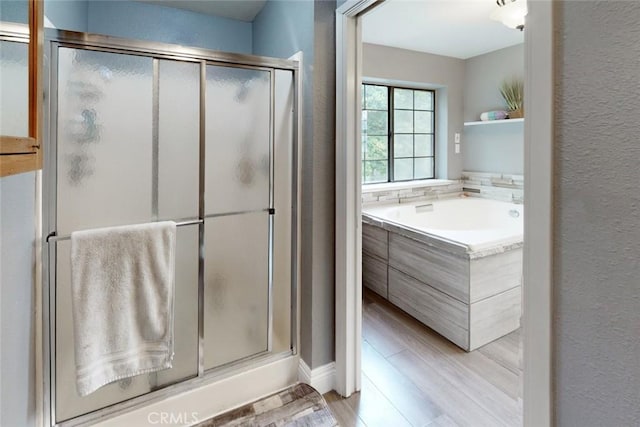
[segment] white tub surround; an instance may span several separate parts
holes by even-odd
[[[455,199],[425,203],[365,208],[363,212],[363,284],[467,351],[476,349],[518,328],[521,308],[522,254],[522,206],[498,201],[462,197]]]
[[[401,205],[382,205],[367,207],[362,211],[369,217],[381,219],[385,222],[393,223],[417,232],[437,237],[444,241],[457,245],[462,245],[468,254],[482,252],[487,249],[491,251],[522,244],[523,236],[523,206],[497,201],[459,196],[446,200],[421,202]]]
[[[363,185],[362,190],[362,202],[364,207],[379,203],[410,203],[429,200],[436,200],[453,197],[462,191],[462,181],[456,180],[448,180],[437,179],[433,180],[424,180],[404,182],[397,182]]]
[[[463,171],[461,180],[463,189],[469,195],[508,202],[523,203],[524,199],[524,175],[481,172]]]

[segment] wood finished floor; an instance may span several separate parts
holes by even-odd
[[[333,391],[324,395],[340,426],[397,427],[506,426],[522,426],[522,415],[520,393],[521,368],[519,362],[520,332],[516,331],[473,352],[466,353],[430,329],[378,296],[365,290],[363,306],[362,391],[344,400]]]

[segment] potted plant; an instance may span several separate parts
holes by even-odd
[[[517,78],[503,81],[500,87],[500,92],[506,103],[509,111],[509,118],[520,118],[524,117],[523,100],[524,88],[524,84],[522,80]]]

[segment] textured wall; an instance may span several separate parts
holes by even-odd
[[[276,57],[289,57],[299,51],[303,51],[303,103],[302,107],[303,117],[301,127],[303,140],[299,142],[301,160],[303,165],[301,173],[302,199],[299,204],[301,217],[301,274],[300,295],[301,300],[300,315],[300,355],[310,367],[312,363],[313,314],[311,309],[313,294],[312,265],[312,242],[313,214],[312,196],[313,174],[313,84],[312,76],[313,66],[313,21],[314,11],[312,2],[298,2],[279,0],[269,0],[255,19],[253,25],[253,54]]]
[[[2,0],[0,3],[0,21],[15,22],[24,24],[28,23],[28,15],[27,0]]]
[[[334,361],[334,237],[335,115],[335,38],[334,19],[335,1],[322,2],[269,0],[253,22],[253,45],[255,54],[287,58],[298,51],[303,51],[303,139],[300,143],[302,164],[301,239],[302,262],[300,350],[302,358],[312,369]]]
[[[438,178],[447,179],[459,179],[463,168],[462,155],[454,153],[454,133],[463,131],[463,97],[464,75],[464,61],[459,59],[407,50],[370,44],[364,44],[363,55],[363,79],[370,79],[385,80],[397,83],[428,85],[432,88],[437,88],[437,110],[446,110],[448,114],[437,114],[436,130],[437,134],[436,151],[436,173]]]
[[[640,426],[640,195],[638,191],[640,148],[638,141],[640,133],[640,30],[640,2],[598,2],[566,1],[556,3],[556,64],[555,87],[556,92],[555,187],[554,288],[555,338],[554,342],[556,423],[561,426]]]
[[[0,178],[0,426],[29,426],[35,424],[35,360],[34,289],[35,189],[35,173],[31,172]]]
[[[502,49],[465,60],[464,107],[464,121],[479,121],[480,112],[505,109],[505,105],[499,89],[501,83],[505,78],[518,77],[524,79],[524,44]],[[524,148],[524,123],[513,123],[493,126],[477,126],[465,127],[462,138],[463,168],[467,171],[494,172],[513,174],[523,174]]]
[[[239,53],[252,53],[252,27],[250,23],[200,14],[172,8],[129,1],[114,1],[92,0],[88,2],[88,32],[128,38],[178,44],[195,47]]]
[[[335,297],[335,80],[336,73],[335,62],[335,1],[326,0],[314,2],[314,38],[313,99],[314,107],[313,134],[313,179],[312,196],[313,210],[312,245],[313,251],[312,262],[313,297],[311,306],[313,313],[313,352],[310,367],[314,368],[334,361],[335,357],[334,319]]]

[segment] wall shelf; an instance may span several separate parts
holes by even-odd
[[[511,123],[522,123],[524,122],[524,118],[518,118],[514,119],[493,120],[489,121],[480,121],[464,122],[464,126],[489,125],[495,125]]]

